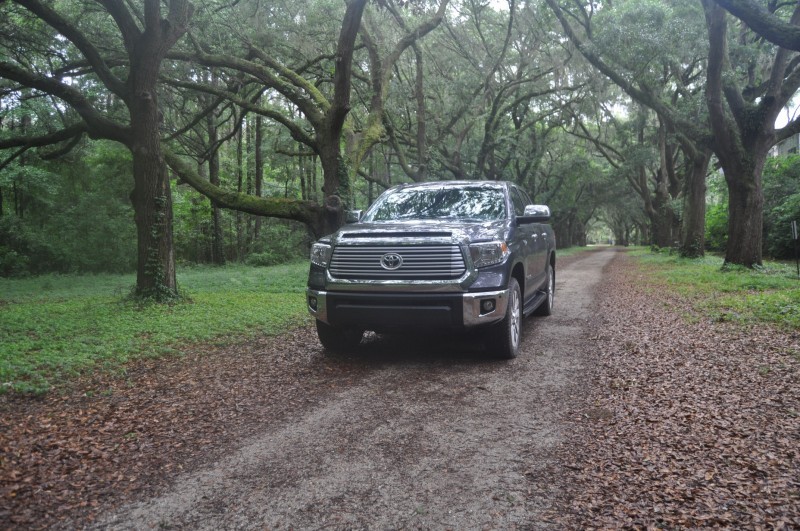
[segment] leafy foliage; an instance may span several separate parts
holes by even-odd
[[[48,163],[41,162],[8,173],[18,180],[17,193],[28,199],[16,214],[0,217],[0,240],[10,252],[25,259],[29,266],[26,270],[9,270],[8,274],[55,272],[79,272],[86,273],[131,271],[135,264],[135,229],[132,222],[133,214],[128,196],[132,187],[130,158],[125,150],[108,143],[97,143],[72,155],[68,160]]]
[[[769,159],[764,171],[764,234],[764,251],[767,255],[779,259],[785,259],[794,258],[795,244],[791,237],[791,222],[796,221],[800,226],[800,155],[793,155],[786,157],[777,157]]]

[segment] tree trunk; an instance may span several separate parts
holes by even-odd
[[[138,250],[136,295],[142,297],[164,300],[177,296],[177,288],[173,236],[172,200],[167,168],[161,154],[157,123],[158,117],[154,103],[141,101],[140,110],[149,112],[131,113],[135,142],[132,148],[133,159],[134,189],[131,197],[134,209],[138,240]]]
[[[133,161],[134,185],[132,196],[138,240],[137,284],[136,291],[137,296],[165,300],[177,296],[177,287],[173,238],[173,217],[171,191],[167,166],[161,153],[160,136],[161,113],[159,109],[156,88],[160,63],[158,58],[150,55],[146,44],[143,50],[139,50],[132,65],[131,85],[132,89],[128,105],[130,110],[132,139],[131,149]]]
[[[675,244],[674,230],[676,223],[676,216],[671,202],[673,197],[670,193],[670,170],[672,163],[669,152],[665,126],[661,124],[659,128],[658,135],[660,165],[655,174],[655,187],[653,201],[653,243],[660,248],[670,248]]]
[[[173,233],[173,214],[171,192],[168,169],[161,150],[160,129],[162,116],[158,104],[157,86],[162,57],[184,32],[192,11],[191,5],[181,0],[174,0],[170,4],[170,17],[176,17],[168,22],[161,18],[159,4],[154,0],[147,0],[145,4],[144,14],[146,30],[137,36],[135,44],[131,49],[131,69],[128,81],[129,90],[126,101],[130,116],[130,148],[133,160],[134,186],[132,196],[138,240],[137,284],[136,289],[137,296],[163,301],[178,297],[177,288]]]
[[[654,209],[651,216],[651,226],[652,244],[660,248],[670,248],[673,244],[672,229],[673,213],[668,201],[663,195],[657,194],[653,201],[653,205]]]
[[[255,157],[255,193],[256,197],[262,197],[263,179],[263,168],[264,164],[262,144],[263,140],[263,119],[259,114],[256,118],[255,145],[254,144]],[[260,235],[260,231],[262,222],[262,219],[259,215],[255,220],[254,233],[253,238],[257,241]]]
[[[236,135],[237,147],[237,192],[241,194],[243,192],[244,172],[244,142],[243,127],[240,127]],[[240,211],[236,211],[236,260],[241,262],[243,251],[243,218],[244,214]]]
[[[211,200],[212,215],[211,256],[211,262],[216,265],[224,265],[226,261],[224,243],[224,235],[221,217],[221,210],[215,200]],[[219,154],[216,148],[218,137],[214,113],[209,113],[207,120],[207,125],[209,137],[209,145],[212,146],[212,151],[209,156],[208,160],[209,168],[209,180],[214,186],[219,186],[220,182],[220,171]]]
[[[752,167],[748,168],[725,169],[729,195],[728,241],[725,258],[725,263],[739,264],[749,267],[762,264],[762,254],[763,196],[761,174],[765,162],[766,154],[761,156],[754,154],[754,163]]]
[[[317,175],[318,177],[318,157],[313,155],[312,159],[311,170],[312,192],[310,200],[317,201],[319,200],[319,195],[318,193],[319,189]]]
[[[584,248],[587,244],[587,240],[586,227],[581,221],[577,221],[574,227],[573,243]]]
[[[705,236],[706,190],[706,176],[711,155],[710,151],[706,150],[693,156],[691,160],[691,165],[685,178],[684,187],[684,205],[681,247],[680,252],[681,256],[689,258],[696,258],[704,256]]]
[[[320,140],[320,157],[324,180],[323,188],[324,202],[323,208],[324,212],[317,227],[312,228],[317,236],[327,235],[337,230],[344,223],[344,214],[351,200],[350,195],[350,179],[347,171],[347,167],[340,150],[338,135],[335,139]]]
[[[428,155],[427,151],[426,128],[427,128],[426,119],[427,112],[425,103],[424,80],[423,57],[419,46],[415,43],[413,47],[415,54],[416,63],[415,96],[417,103],[417,153],[419,164],[415,181],[420,182],[425,181],[427,174]]]

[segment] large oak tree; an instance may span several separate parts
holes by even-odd
[[[160,127],[162,119],[158,90],[159,76],[165,56],[186,32],[193,12],[193,5],[186,0],[144,0],[135,11],[131,3],[120,0],[100,0],[96,2],[56,3],[33,0],[15,0],[0,5],[0,15],[7,17],[30,17],[43,23],[54,34],[48,42],[42,44],[37,35],[18,34],[16,44],[22,55],[5,54],[0,63],[0,77],[18,84],[17,90],[27,89],[56,98],[71,109],[58,128],[46,123],[41,126],[53,129],[36,137],[9,138],[3,141],[0,147],[16,145],[27,148],[71,140],[86,133],[93,138],[101,138],[120,142],[130,150],[133,162],[134,188],[131,194],[137,228],[138,248],[136,293],[142,297],[171,298],[177,294],[174,251],[172,237],[172,208],[168,170],[162,155]],[[96,84],[108,93],[108,98],[97,97]],[[117,99],[123,103],[124,111],[107,102]]]
[[[725,10],[712,0],[702,0],[705,10],[708,32],[709,48],[706,96],[714,139],[713,147],[723,169],[729,193],[728,243],[726,253],[726,262],[752,267],[762,263],[763,217],[762,171],[771,147],[780,139],[800,131],[800,119],[796,119],[779,130],[775,128],[776,118],[800,87],[800,56],[789,50],[764,43],[745,27],[740,27],[736,35],[729,35],[729,17]],[[791,8],[790,24],[800,24],[800,3]]]

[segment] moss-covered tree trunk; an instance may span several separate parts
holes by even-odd
[[[161,62],[165,53],[183,32],[161,18],[159,1],[149,0],[145,5],[145,30],[129,41],[129,51],[131,62],[126,103],[130,112],[131,127],[130,148],[133,160],[134,186],[132,198],[138,237],[136,294],[141,297],[147,297],[164,300],[177,296],[177,287],[173,238],[173,212],[168,169],[161,152],[160,125],[162,117],[158,103],[157,85]],[[189,8],[179,2],[174,2],[172,7],[179,7],[187,13]]]

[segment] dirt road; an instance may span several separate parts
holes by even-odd
[[[402,527],[503,528],[548,526],[543,514],[557,494],[557,478],[552,477],[550,450],[565,437],[562,418],[570,398],[581,392],[583,353],[588,347],[585,328],[592,311],[592,293],[604,267],[614,256],[613,251],[590,254],[558,271],[556,313],[548,318],[526,318],[520,356],[511,362],[488,360],[472,338],[419,338],[375,337],[354,355],[372,368],[363,379],[276,426],[265,426],[263,432],[211,467],[180,477],[170,490],[157,497],[127,507],[97,523],[101,528],[134,529],[169,526],[198,529],[286,527],[303,528],[342,527],[397,528]]]

